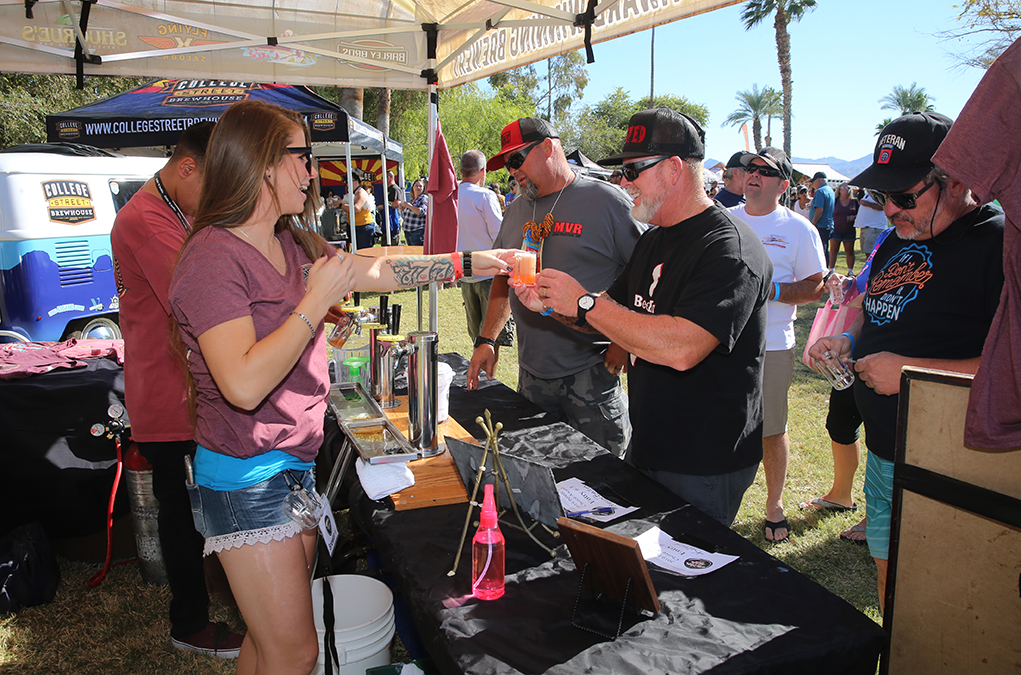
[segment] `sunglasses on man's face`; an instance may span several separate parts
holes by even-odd
[[[286,150],[287,154],[298,155],[299,159],[303,160],[307,172],[312,173],[312,147],[288,147]]]
[[[640,173],[669,158],[669,156],[662,156],[654,158],[622,165],[622,174],[623,178],[633,183],[638,177]]]
[[[910,210],[916,208],[918,198],[932,187],[936,181],[929,181],[924,185],[922,189],[914,193],[901,192],[895,193],[888,193],[866,188],[866,191],[876,203],[885,208],[887,201],[891,202],[898,208],[902,210]]]
[[[521,149],[506,158],[505,163],[508,169],[518,170],[522,166],[531,150],[538,145],[542,141],[538,141],[526,147]]]
[[[744,167],[744,170],[749,176],[757,172],[762,176],[768,178],[772,178],[781,177],[781,172],[777,169],[764,165],[750,164]]]

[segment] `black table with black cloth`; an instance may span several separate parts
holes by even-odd
[[[736,673],[863,673],[873,674],[887,635],[876,623],[839,598],[685,502],[564,424],[550,424],[543,412],[500,383],[485,383],[481,391],[469,392],[464,389],[465,361],[454,354],[440,357],[456,370],[450,398],[450,413],[464,428],[481,433],[474,419],[486,408],[505,426],[500,445],[502,451],[549,462],[558,481],[574,476],[640,508],[605,529],[634,538],[655,524],[679,540],[740,558],[726,566],[702,577],[680,577],[649,567],[663,610],[655,617],[647,620],[628,612],[623,635],[613,642],[570,624],[580,580],[565,546],[558,546],[554,559],[515,528],[502,526],[506,540],[506,593],[499,601],[479,601],[470,596],[471,530],[455,577],[448,577],[468,505],[444,506],[397,512],[363,499],[361,506],[379,554],[404,595],[426,647],[442,673],[710,673],[717,675]],[[582,620],[612,632],[616,625],[616,608],[586,599]]]
[[[106,513],[117,462],[115,443],[104,436],[96,438],[89,433],[92,424],[109,422],[107,410],[113,403],[124,404],[123,368],[109,358],[86,359],[86,368],[70,370],[59,369],[21,379],[0,380],[0,534],[22,524],[39,521],[51,538],[79,537],[102,531],[106,523]],[[127,512],[127,500],[122,488],[118,493],[115,516]]]

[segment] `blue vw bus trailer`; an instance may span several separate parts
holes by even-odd
[[[72,337],[121,338],[117,317],[119,304],[113,269],[110,234],[117,211],[167,161],[163,158],[119,156],[97,150],[98,156],[79,156],[80,150],[54,148],[45,152],[32,152],[41,146],[19,146],[0,151],[0,341],[57,341]]]

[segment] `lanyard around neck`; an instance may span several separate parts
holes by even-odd
[[[186,233],[190,233],[190,225],[186,217],[174,200],[170,197],[163,184],[160,178],[159,171],[154,176],[155,185],[160,196],[167,205],[178,217]]]

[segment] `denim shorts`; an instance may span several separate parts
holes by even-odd
[[[196,530],[205,538],[203,555],[251,544],[282,540],[300,533],[303,527],[289,517],[283,507],[284,499],[290,491],[288,472],[282,472],[262,482],[243,489],[228,491],[217,491],[198,485],[187,485]],[[305,472],[290,471],[308,491],[315,492],[315,478],[313,469]]]

